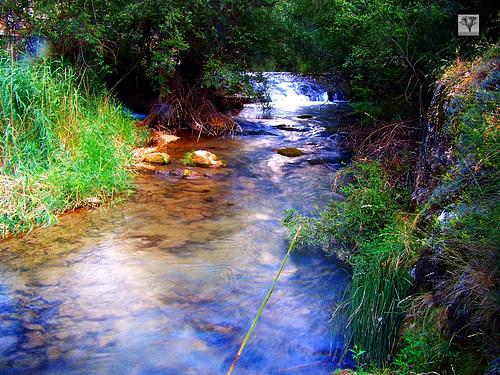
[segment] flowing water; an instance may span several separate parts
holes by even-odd
[[[48,229],[37,229],[27,237],[0,242],[0,373],[89,374],[222,374],[226,372],[287,250],[288,240],[280,220],[284,209],[295,208],[312,214],[333,197],[330,186],[332,173],[346,157],[336,128],[343,112],[339,105],[307,102],[304,106],[275,106],[272,118],[259,119],[259,106],[249,106],[238,116],[243,135],[225,139],[181,140],[172,145],[171,153],[176,162],[155,174],[136,177],[136,192],[125,202],[107,207],[64,215],[58,224]],[[318,250],[310,249],[293,253],[236,369],[234,374],[327,374],[343,364],[333,353],[345,345],[339,334],[330,332],[329,321],[332,308],[344,289],[349,277],[344,267]],[[182,179],[180,159],[185,151],[206,148],[226,160],[229,167],[217,170],[194,168],[200,175]],[[299,158],[286,158],[275,153],[276,147],[298,147],[306,153]]]

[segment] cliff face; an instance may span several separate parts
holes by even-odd
[[[498,113],[487,113],[488,109],[498,110],[495,106],[500,85],[500,58],[496,57],[486,61],[478,60],[470,66],[459,62],[443,76],[442,80],[437,85],[429,110],[429,114],[416,175],[416,184],[411,198],[418,204],[422,206],[431,197],[434,204],[441,200],[441,205],[445,204],[447,199],[452,199],[451,193],[460,188],[459,184],[465,176],[470,177],[478,173],[482,173],[482,161],[474,154],[474,150],[470,149],[471,143],[470,135],[461,125],[477,127],[474,132],[484,131],[488,137],[494,136],[493,132],[498,132]],[[463,124],[464,119],[471,107],[475,107],[485,115],[490,117],[490,122],[485,129],[479,129],[479,124]],[[451,174],[458,178],[456,189],[449,190],[447,195],[443,183],[444,175]],[[444,181],[449,185],[449,181]]]
[[[468,64],[459,62],[447,71],[436,87],[431,105],[420,157],[417,167],[415,187],[411,198],[418,208],[422,219],[421,228],[425,233],[426,243],[412,272],[417,290],[431,296],[433,308],[440,309],[445,333],[458,345],[477,348],[481,355],[481,362],[499,363],[494,361],[500,354],[498,344],[500,327],[499,284],[500,208],[499,147],[500,135],[500,59],[497,54]]]

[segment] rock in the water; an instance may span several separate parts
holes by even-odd
[[[155,152],[144,155],[143,161],[153,164],[169,164],[170,162],[170,157],[168,154],[159,152]]]
[[[184,169],[182,172],[182,177],[186,179],[200,179],[205,177],[201,174],[192,170],[188,169]]]
[[[303,132],[307,132],[309,130],[305,128],[301,128],[285,125],[287,124],[282,124],[275,127],[277,128],[277,129],[285,131]]]
[[[301,114],[296,116],[298,117],[296,118],[303,119],[310,119],[314,117],[315,116],[313,116],[309,114]]]
[[[158,146],[162,146],[176,141],[181,138],[177,136],[168,133],[164,131],[154,131],[152,132],[151,143],[154,145]]]
[[[32,349],[43,346],[45,342],[45,340],[42,334],[38,331],[31,331],[25,335],[26,339],[26,342],[20,346],[24,349]]]
[[[190,152],[186,153],[183,160],[184,164],[191,166],[207,167],[211,167],[213,168],[225,166],[224,162],[218,159],[216,155],[210,152],[203,150],[196,150],[198,151]]]
[[[304,153],[300,150],[296,148],[290,147],[286,148],[284,148],[277,150],[277,153],[283,156],[290,157],[296,157],[304,155],[302,154]]]
[[[152,173],[156,172],[157,168],[154,165],[146,163],[134,163],[132,167],[133,170],[137,172],[144,173]]]

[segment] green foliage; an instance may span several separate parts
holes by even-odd
[[[261,23],[262,19],[268,19],[266,8],[273,6],[273,1],[218,0],[214,1],[200,0],[187,1],[159,0],[138,1],[130,0],[109,1],[105,0],[78,0],[69,2],[41,1],[25,7],[13,3],[2,9],[4,13],[15,11],[19,23],[23,23],[27,33],[40,33],[48,38],[57,54],[62,55],[80,66],[89,67],[116,82],[124,77],[146,80],[161,93],[166,93],[180,82],[173,82],[172,77],[182,78],[192,85],[204,85],[208,87],[236,90],[241,86],[241,72],[255,65],[256,56],[268,50],[266,43],[267,30]]]
[[[14,61],[8,57],[0,56],[0,103],[2,114],[0,121],[0,190],[0,236],[20,233],[38,225],[48,225],[55,222],[55,214],[88,204],[89,199],[101,201],[130,188],[130,176],[126,169],[131,161],[131,147],[139,138],[132,122],[122,114],[122,110],[107,97],[84,94],[72,70],[60,63],[47,61],[31,64]]]
[[[358,368],[362,368],[364,364],[363,364],[362,360],[363,356],[367,353],[365,352],[367,351],[360,349],[356,343],[353,347],[354,348],[349,349],[349,352],[351,352],[353,358],[356,363],[356,365]]]
[[[391,367],[396,368],[399,372],[407,374],[411,372],[418,373],[422,373],[437,370],[441,364],[449,355],[449,343],[437,326],[437,318],[435,310],[429,310],[425,316],[419,319],[404,331],[402,348],[397,354]]]
[[[337,71],[350,81],[352,90],[351,98],[359,111],[368,113],[374,117],[384,119],[409,116],[419,112],[420,106],[429,100],[433,81],[440,76],[439,67],[446,65],[458,55],[468,55],[479,52],[483,45],[496,39],[493,31],[497,16],[493,2],[464,1],[459,4],[453,1],[446,2],[377,0],[371,1],[357,0],[353,1],[339,0],[314,1],[294,0],[275,4],[273,17],[280,21],[270,25],[275,36],[272,42],[285,69],[307,72]],[[481,37],[473,41],[456,37],[456,14],[471,8],[481,13],[482,31]]]
[[[390,187],[384,173],[377,162],[357,162],[345,169],[344,173],[354,175],[355,181],[339,189],[344,195],[344,199],[339,201],[330,201],[326,209],[320,213],[318,219],[302,217],[292,210],[286,212],[284,222],[293,232],[300,221],[305,225],[300,237],[301,243],[321,244],[338,252],[341,251],[348,255],[379,232],[387,225],[393,222],[398,208],[395,199],[398,194]]]
[[[481,362],[481,357],[488,356],[500,338],[500,324],[498,320],[500,301],[500,262],[498,249],[500,242],[500,199],[497,187],[484,188],[470,187],[461,195],[461,199],[451,209],[454,215],[436,223],[430,240],[431,246],[441,249],[439,259],[447,269],[437,289],[439,293],[438,303],[445,306],[454,306],[449,311],[450,322],[457,322],[450,331],[467,342],[467,346],[474,351],[481,351],[481,355],[474,354]]]
[[[196,165],[193,160],[195,156],[195,155],[194,151],[190,151],[185,153],[183,159],[182,158],[182,163],[187,166],[194,166]]]
[[[5,2],[1,9],[3,15],[10,14],[25,33],[45,35],[51,42],[55,53],[62,55],[82,67],[90,67],[108,80],[112,86],[119,81],[118,88],[130,90],[130,82],[138,83],[144,91],[153,89],[163,94],[179,89],[180,82],[233,92],[246,89],[247,71],[286,70],[308,73],[338,72],[351,83],[353,99],[359,110],[381,118],[404,117],[418,112],[429,93],[430,83],[440,75],[440,68],[458,55],[469,55],[494,39],[495,7],[487,2],[480,3],[475,0],[446,2],[377,0],[370,1],[324,0],[319,1],[297,0],[196,0],[190,1],[156,0],[138,1],[76,0],[70,2],[18,0]],[[482,35],[474,40],[456,37],[456,14],[469,8],[481,13]]]

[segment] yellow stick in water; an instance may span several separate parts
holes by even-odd
[[[243,351],[266,305],[270,298],[280,276],[288,259],[297,239],[300,232],[302,228],[302,225],[300,225],[297,230],[289,247],[287,253],[282,262],[279,270],[273,281],[273,282],[254,319],[252,324],[245,337],[236,355],[232,364],[227,373],[227,375],[231,375],[233,370]]]

